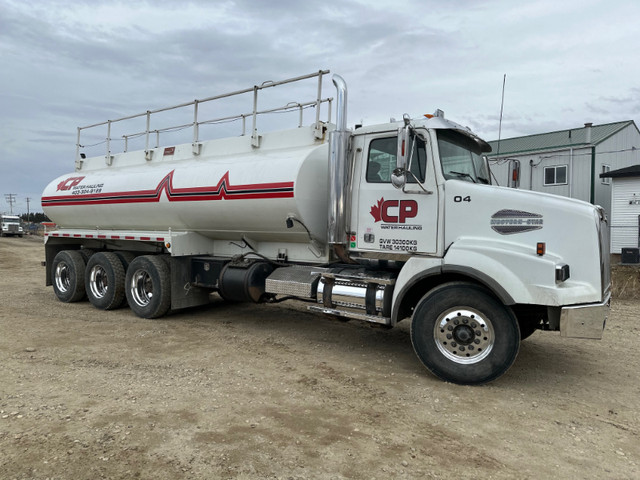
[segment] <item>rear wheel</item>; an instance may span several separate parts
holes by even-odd
[[[504,306],[482,287],[474,284],[460,283],[451,283],[435,288],[422,298],[415,309],[411,326],[411,337],[414,348],[421,361],[433,374],[452,383],[473,385],[486,383],[496,379],[506,372],[515,360],[519,348],[520,334],[516,318],[508,307]]]
[[[124,288],[125,272],[123,264],[119,257],[114,253],[110,252],[100,252],[92,255],[87,265],[85,273],[85,288],[89,301],[97,308],[105,310],[109,310],[117,308],[121,306],[124,300],[125,296]]]
[[[83,248],[79,250],[79,252],[83,257],[86,265],[89,261],[91,257],[95,252],[94,250],[90,249]]]
[[[85,267],[85,262],[83,256],[76,250],[67,250],[58,252],[53,261],[51,273],[52,277],[51,280],[55,294],[60,301],[67,303],[80,301],[85,295],[84,277]]]
[[[124,267],[125,271],[128,267],[129,264],[135,259],[135,255],[133,252],[127,251],[114,251],[114,252],[120,259]]]
[[[146,255],[137,257],[132,261],[127,270],[125,284],[125,291],[128,303],[136,315],[143,318],[159,318],[169,310],[171,304],[170,291],[170,271],[167,263],[157,256]]]

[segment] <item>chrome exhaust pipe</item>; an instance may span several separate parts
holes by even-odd
[[[346,83],[341,76],[334,74],[332,80],[337,90],[336,121],[336,129],[330,133],[329,178],[329,201],[328,224],[328,244],[343,245],[347,243],[346,221],[347,197],[346,181],[347,177],[347,155],[349,135],[347,128],[347,90]]]

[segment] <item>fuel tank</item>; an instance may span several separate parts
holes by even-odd
[[[327,231],[328,173],[328,142],[314,138],[313,128],[304,127],[291,130],[267,133],[261,137],[260,148],[253,147],[248,136],[205,141],[198,148],[188,144],[153,149],[151,154],[139,151],[82,159],[75,171],[57,178],[46,187],[42,196],[42,208],[50,219],[63,228],[168,231],[194,231],[213,239],[239,239],[244,236],[260,241],[309,242],[309,235],[321,243],[326,242]]]

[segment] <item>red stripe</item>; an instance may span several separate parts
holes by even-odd
[[[154,190],[124,191],[82,195],[67,195],[42,197],[42,205],[49,206],[95,205],[139,203],[159,203],[163,189],[169,202],[176,201],[180,202],[187,201],[213,201],[225,199],[231,200],[238,199],[261,199],[294,198],[294,191],[275,191],[281,189],[293,189],[295,182],[280,182],[257,184],[231,185],[229,179],[229,171],[225,173],[215,187],[210,186],[174,188],[172,182],[174,171],[172,171],[162,179]],[[254,192],[250,190],[273,190],[271,191]],[[212,190],[218,192],[212,194]]]

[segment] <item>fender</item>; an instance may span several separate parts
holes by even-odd
[[[412,257],[404,266],[396,282],[396,288],[393,293],[391,323],[397,323],[401,305],[406,295],[419,283],[432,277],[434,286],[443,283],[436,278],[446,274],[455,274],[472,279],[485,286],[496,295],[503,304],[510,305],[517,303],[501,284],[489,275],[475,268],[462,264],[452,264],[444,263],[444,259]]]
[[[444,258],[413,257],[405,264],[396,281],[396,289],[393,294],[392,323],[399,321],[400,308],[407,294],[419,283],[431,278],[430,286],[435,286],[443,282],[437,276],[452,274],[457,278],[464,277],[474,280],[488,288],[504,305],[529,304],[556,306],[588,302],[598,294],[590,284],[568,280],[560,284],[555,283],[555,268],[557,264],[562,263],[562,259],[549,252],[543,257],[536,255],[535,247],[513,242],[503,242],[476,237],[463,237],[450,245]]]

